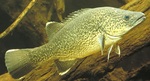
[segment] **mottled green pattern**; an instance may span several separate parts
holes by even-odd
[[[82,58],[92,54],[100,51],[100,46],[98,41],[98,37],[103,34],[105,37],[105,45],[109,45],[114,43],[119,40],[122,35],[126,33],[131,29],[141,22],[144,18],[144,14],[140,12],[136,12],[124,10],[116,8],[108,7],[100,7],[98,8],[93,8],[84,10],[80,12],[75,14],[67,21],[67,20],[61,23],[65,25],[64,26],[59,32],[58,31],[55,35],[48,43],[44,45],[33,49],[29,54],[30,58],[35,64],[39,62],[43,61],[47,59],[51,59],[68,60],[72,60],[78,58]]]
[[[109,46],[107,56],[108,54],[107,60],[109,61],[110,54],[113,48],[116,48],[115,52],[120,56],[121,52],[119,45],[115,43],[122,38],[120,37],[129,31],[129,30],[133,28],[138,24],[142,22],[145,18],[145,16],[142,12],[138,12],[123,10],[118,8],[108,7],[99,7],[97,8],[91,8],[79,10],[72,13],[67,19],[60,23],[56,22],[48,22],[46,25],[46,30],[48,35],[49,42],[46,44],[42,46],[34,48],[26,49],[12,49],[7,51],[5,55],[5,61],[8,72],[15,78],[19,78],[23,76],[29,72],[39,64],[46,60],[50,59],[50,60],[54,61],[60,75],[64,75],[65,74],[75,65],[78,60],[79,62],[78,58],[83,58],[90,55],[95,53],[99,53],[103,54],[103,50],[104,50],[106,46]]]

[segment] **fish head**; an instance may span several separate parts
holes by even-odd
[[[103,9],[106,11],[102,11],[107,13],[103,14],[104,15],[102,19],[104,23],[102,24],[101,29],[103,31],[107,34],[111,35],[112,36],[121,36],[123,35],[133,28],[140,23],[146,18],[144,13],[140,12],[125,10],[117,8],[107,7],[109,8]]]

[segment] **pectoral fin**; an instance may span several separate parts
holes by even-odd
[[[55,60],[55,63],[58,69],[60,75],[63,75],[67,73],[71,68],[71,67],[77,63],[77,60],[75,60],[63,61]]]
[[[103,52],[105,43],[105,36],[104,35],[100,35],[99,37],[99,41],[100,45],[101,53],[103,56]]]

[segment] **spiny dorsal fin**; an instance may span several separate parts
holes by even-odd
[[[75,18],[79,16],[84,13],[86,12],[84,11],[90,10],[90,8],[86,8],[84,9],[78,10],[71,13],[61,22],[66,23],[67,23],[71,21]]]
[[[48,37],[49,40],[53,38],[51,37],[54,37],[55,34],[64,27],[65,23],[67,23],[74,19],[76,17],[77,17],[82,14],[86,11],[90,9],[91,8],[85,8],[87,9],[83,9],[73,12],[67,17],[61,22],[63,23],[53,22],[47,22],[46,25],[46,30]]]
[[[63,23],[53,22],[47,22],[46,25],[46,32],[49,40],[53,38],[56,33],[63,28],[64,24],[63,26]]]

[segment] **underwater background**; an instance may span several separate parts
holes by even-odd
[[[53,4],[55,0],[37,0],[34,6],[28,12],[14,30],[10,32],[6,37],[0,38],[0,75],[7,73],[7,71],[4,60],[5,52],[10,49],[30,48],[36,47],[44,44],[48,42],[47,36],[45,32],[45,23],[49,21],[56,21],[60,22],[62,18],[58,16],[62,16],[63,19],[70,13],[77,10],[84,8],[91,8],[107,6],[117,7],[118,8],[124,5],[128,2],[130,2],[130,0],[65,0],[65,11],[61,10],[62,6],[56,6]],[[147,65],[139,69],[137,73],[134,77],[130,78],[130,81],[146,81],[150,80],[150,63],[149,65],[150,59],[149,61],[150,55],[150,44],[146,43],[143,47],[127,57],[124,58],[127,58],[122,60],[124,61],[119,62],[117,67],[121,67],[126,70],[134,69],[133,67],[140,67],[138,64],[142,61],[141,66],[143,62],[148,63]],[[0,3],[0,33],[1,33],[11,25],[28,4],[31,0],[1,0]],[[83,79],[79,80],[80,81],[96,81],[100,78],[101,74],[91,74],[87,72],[86,74],[82,74],[81,78]],[[59,3],[59,5],[64,5],[60,3]],[[146,0],[142,0],[143,2]],[[128,65],[132,65],[132,68],[131,66]],[[85,78],[90,77],[87,79]],[[75,80],[75,77],[74,79],[71,80]],[[135,1],[137,0],[132,0]],[[59,8],[59,7],[60,7],[60,11]]]

